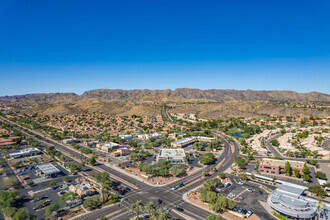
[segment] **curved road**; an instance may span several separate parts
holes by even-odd
[[[203,209],[193,205],[183,200],[183,194],[189,189],[193,189],[201,185],[205,180],[216,177],[217,173],[222,172],[229,168],[234,161],[235,156],[239,155],[239,147],[235,141],[232,142],[234,151],[233,153],[229,143],[225,140],[216,132],[213,133],[220,137],[225,144],[223,152],[217,160],[216,163],[223,161],[218,170],[212,175],[201,179],[203,170],[201,170],[193,174],[171,183],[165,186],[151,186],[140,181],[130,176],[116,170],[104,164],[98,164],[94,167],[90,167],[84,172],[88,175],[94,176],[101,169],[109,173],[111,178],[117,180],[118,177],[135,186],[137,189],[130,187],[131,191],[127,193],[120,203],[90,212],[81,216],[78,216],[74,218],[79,220],[90,219],[96,219],[106,215],[110,219],[123,219],[130,216],[128,212],[130,204],[141,199],[144,204],[152,200],[156,205],[159,198],[164,202],[159,207],[167,207],[171,209],[175,208],[176,205],[180,205],[184,210],[183,214],[190,217],[192,219],[204,219],[211,213]],[[49,144],[54,145],[57,149],[70,155],[74,155],[74,158],[80,158],[82,153],[80,153],[62,144],[44,136],[42,140],[46,139]],[[174,186],[178,186],[182,181],[188,188],[181,188],[175,191],[170,189]],[[24,127],[0,117],[0,119],[6,122],[17,126],[21,129],[25,129]],[[180,218],[177,214],[172,211],[170,213],[173,218]],[[28,136],[36,140],[40,141],[39,139],[35,139],[33,135]],[[87,159],[89,158],[82,154],[83,159]],[[35,132],[37,131],[29,130],[35,134],[39,134]]]

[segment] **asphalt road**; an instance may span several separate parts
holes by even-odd
[[[283,157],[278,151],[270,142],[275,139],[276,139],[282,135],[280,134],[279,134],[272,136],[272,137],[267,140],[266,139],[265,145],[268,149],[274,156],[275,157],[280,157],[278,158],[283,159]]]
[[[130,187],[131,191],[127,193],[119,204],[91,212],[85,215],[75,218],[80,220],[87,219],[96,219],[104,216],[111,215],[110,219],[123,219],[130,216],[127,211],[129,207],[135,201],[140,200],[145,204],[150,201],[153,201],[156,205],[159,198],[164,202],[159,207],[166,207],[172,210],[176,205],[180,205],[184,210],[184,214],[194,219],[204,219],[211,213],[205,210],[184,201],[182,197],[186,190],[183,189],[174,191],[171,188],[178,185],[182,182],[187,185],[189,190],[199,186],[207,179],[216,177],[217,173],[225,171],[234,162],[234,158],[238,155],[239,149],[238,145],[234,141],[235,150],[233,153],[229,144],[224,139],[225,146],[222,155],[218,158],[217,163],[225,159],[217,171],[212,175],[201,180],[202,170],[169,184],[165,186],[151,186],[139,181],[128,175],[122,173],[103,164],[98,164],[95,166],[111,174],[110,177],[117,176],[139,188],[137,190]],[[74,157],[88,159],[87,157],[76,151],[62,144],[47,138],[47,142],[51,145],[54,145],[56,149],[74,156]],[[99,171],[92,167],[87,167],[84,174],[93,176]],[[171,211],[170,213],[174,219],[179,219],[179,217]],[[40,140],[34,138],[34,136],[28,135],[30,137],[40,141]],[[5,121],[8,123],[15,124],[7,120]],[[118,211],[124,208],[126,211]],[[22,128],[20,125],[14,124],[16,125]],[[45,140],[45,137],[41,138]]]

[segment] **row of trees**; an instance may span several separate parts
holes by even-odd
[[[158,162],[155,168],[150,164],[146,162],[141,162],[138,164],[138,168],[141,172],[145,172],[148,174],[150,174],[156,176],[167,176],[172,175],[178,177],[176,176],[181,176],[185,174],[186,172],[184,168],[182,168],[178,165],[176,165],[172,166],[169,161],[162,161]]]
[[[198,190],[200,194],[200,198],[203,202],[207,202],[212,210],[217,211],[215,212],[220,212],[226,209],[230,209],[234,208],[236,204],[234,201],[227,198],[223,195],[214,191],[217,187],[221,186],[222,184],[221,180],[217,178],[212,179],[206,180]]]
[[[149,218],[156,220],[167,220],[171,219],[171,217],[169,213],[165,208],[161,208],[157,210],[155,205],[153,202],[149,202],[145,205],[140,201],[142,200],[138,200],[134,203],[132,203],[129,209],[129,211],[131,214],[139,216],[140,212],[142,212],[146,213],[152,217]]]
[[[17,201],[19,197],[19,194],[17,190],[11,191],[7,191],[1,190],[0,193],[0,205],[1,211],[5,216],[10,217],[14,220],[24,220],[28,218],[28,216],[30,220],[35,220],[36,218],[37,217],[33,214],[32,214],[29,216],[28,210],[25,208],[21,208],[17,209],[16,206]]]

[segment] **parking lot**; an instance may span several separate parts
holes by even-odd
[[[265,202],[267,200],[268,194],[264,189],[260,188],[258,184],[251,181],[244,182],[242,186],[238,184],[240,181],[238,177],[233,175],[228,175],[232,183],[229,187],[222,187],[220,193],[226,196],[232,197],[236,202],[239,208],[236,210],[232,210],[238,212],[240,209],[241,213],[243,210],[250,211],[256,214],[259,218],[264,219],[276,219],[270,215],[262,206],[259,201]]]

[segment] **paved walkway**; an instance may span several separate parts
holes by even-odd
[[[328,179],[330,179],[330,167],[324,163],[319,163],[320,167],[321,170],[323,170],[321,171],[325,173]]]

